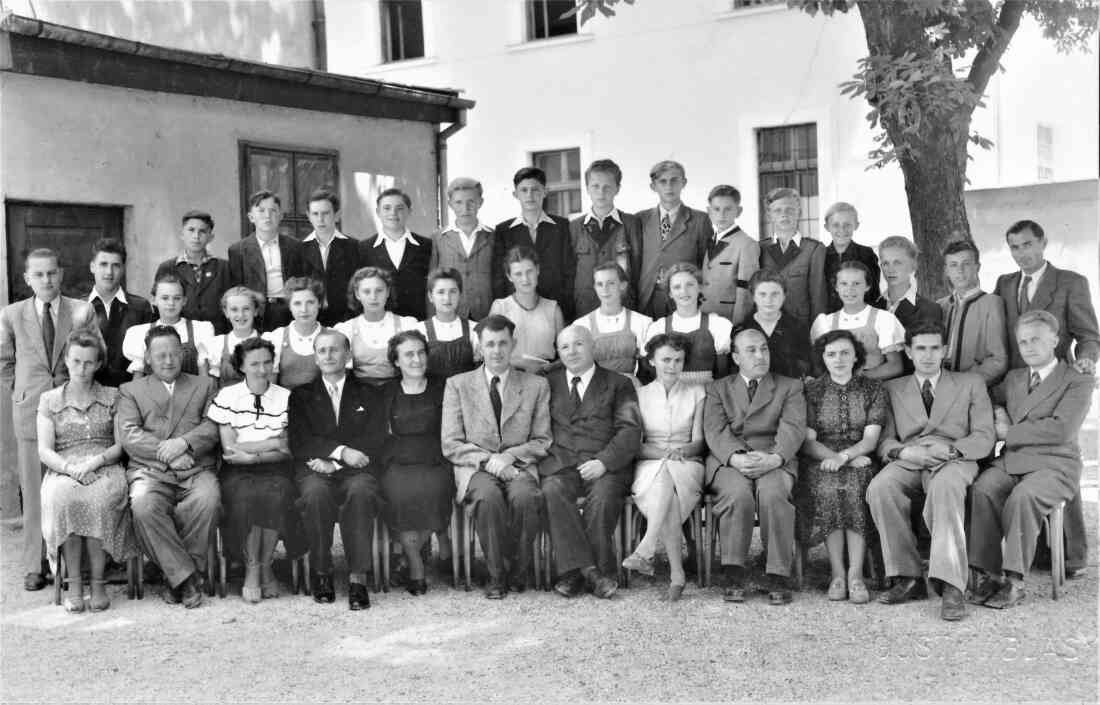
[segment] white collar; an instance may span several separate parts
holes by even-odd
[[[262,247],[274,245],[279,245],[279,235],[277,234],[269,240],[265,240],[261,238],[258,233],[254,233],[254,237],[255,237],[259,246]]]
[[[482,365],[487,384],[491,385],[493,377],[498,377],[500,381],[499,384],[500,389],[503,389],[506,385],[509,376],[511,371],[510,365],[503,373],[492,373],[486,365]]]
[[[313,341],[320,332],[325,328],[318,321],[311,332],[303,336],[303,335],[298,334],[292,323],[285,327],[285,334],[291,336],[295,339],[306,341]]]
[[[1058,358],[1054,357],[1048,364],[1040,368],[1030,368],[1029,379],[1030,377],[1030,373],[1039,373],[1040,381],[1044,381],[1054,370],[1057,366],[1059,362]]]
[[[538,220],[536,226],[543,223],[547,223],[554,225],[555,223],[544,210],[542,211]],[[521,225],[526,227],[528,225],[521,215],[512,221],[509,227],[516,227]]]
[[[1044,274],[1049,265],[1049,261],[1044,261],[1043,265],[1037,270],[1031,274],[1024,273],[1021,269],[1021,284],[1024,277],[1030,277],[1033,283],[1038,281]]]
[[[658,204],[658,213],[663,219],[663,216],[668,215],[670,220],[675,220],[677,215],[684,205],[682,203],[671,210],[665,209],[663,205]]]
[[[590,221],[594,220],[602,224],[608,217],[612,219],[617,223],[622,224],[622,220],[618,208],[613,208],[606,217],[602,219],[591,210],[585,214],[584,223],[586,224]]]
[[[180,264],[184,263],[191,264],[185,252],[178,254],[176,260],[176,264]],[[203,256],[199,264],[200,267],[213,257],[208,250],[204,250]]]
[[[464,237],[474,237],[478,231],[485,231],[491,233],[495,232],[492,228],[479,220],[471,232],[469,236],[466,235],[457,224],[453,224],[445,229],[443,233],[452,232]]]
[[[747,388],[748,388],[752,381],[750,379],[739,373]],[[759,385],[763,377],[756,379],[757,384],[759,389]]]
[[[332,383],[322,377],[322,381],[327,391],[334,387],[335,387],[337,394],[342,394],[342,390],[347,379],[347,374],[345,373],[338,382]]]
[[[576,375],[567,369],[564,370],[567,384],[571,386],[573,377],[578,376],[580,379],[578,386],[586,390],[593,377],[597,366],[593,363],[588,370],[578,375]]]
[[[407,227],[402,236],[394,241],[381,232],[378,233],[373,247],[378,247],[390,241],[392,245],[398,245],[403,241],[417,247],[419,243]]]
[[[51,314],[54,318],[59,314],[59,304],[63,297],[59,294],[53,300],[49,302],[51,306]],[[44,310],[46,302],[34,295],[34,304],[38,315],[41,316]]]
[[[94,286],[88,298],[88,303],[92,303],[97,298],[101,300],[104,304],[105,308],[109,309],[109,306],[112,301],[116,299],[120,301],[124,304],[128,303],[124,292],[121,286],[119,286],[110,300],[106,300],[99,294],[98,290]]]
[[[918,372],[914,372],[914,376],[917,384],[918,390],[922,388],[925,380],[930,381],[934,394],[938,384],[938,383],[942,375],[942,369],[933,376],[926,377]]]
[[[803,237],[800,233],[796,231],[793,236],[792,236],[788,245],[788,248],[793,245],[795,247],[800,247]],[[782,250],[782,246],[778,237],[779,236],[773,236],[773,239],[776,245]]]
[[[912,279],[909,287],[903,296],[896,301],[892,301],[889,297],[888,290],[883,292],[882,297],[891,308],[895,308],[903,299],[908,301],[915,307],[917,303],[918,288],[915,279]]]
[[[739,229],[739,225],[735,223],[727,228],[719,232],[715,232],[714,239],[717,240],[722,239],[727,235]],[[714,227],[712,222],[712,228]]]
[[[316,241],[321,242],[317,235],[316,229],[305,238],[301,241],[304,242]],[[337,229],[330,241],[330,243],[338,239],[351,239],[342,233]]]
[[[980,284],[962,293],[952,292],[951,297],[950,297],[953,301],[960,302],[966,301],[973,298],[976,298],[983,293]]]

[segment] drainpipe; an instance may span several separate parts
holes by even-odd
[[[465,109],[459,109],[456,121],[438,132],[436,140],[436,165],[438,182],[437,187],[437,222],[440,229],[446,224],[447,211],[446,192],[448,183],[447,164],[447,139],[466,126],[467,118]]]
[[[327,71],[327,48],[326,21],[324,5],[324,0],[312,0],[311,4],[313,17],[311,22],[313,32],[314,54],[314,68],[319,71]]]

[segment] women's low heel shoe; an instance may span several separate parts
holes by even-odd
[[[106,581],[93,579],[91,582],[92,588],[92,594],[89,605],[92,612],[99,612],[107,610],[110,606],[110,600],[106,593],[105,588]],[[103,596],[97,599],[96,594],[99,590]]]
[[[834,601],[842,601],[848,598],[848,594],[846,580],[844,577],[834,579],[830,584],[828,590],[828,599]]]

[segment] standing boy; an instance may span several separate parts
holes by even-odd
[[[231,245],[228,252],[230,276],[233,286],[243,286],[261,293],[266,299],[263,316],[263,332],[290,324],[291,318],[283,284],[287,279],[306,274],[300,241],[292,237],[278,234],[282,215],[280,198],[270,191],[262,190],[250,196],[248,218],[255,228],[255,234]]]
[[[829,297],[827,312],[838,311],[843,305],[836,290],[835,279],[841,263],[848,261],[860,261],[867,267],[870,273],[869,286],[865,294],[865,302],[873,306],[880,296],[880,284],[881,274],[877,256],[872,248],[853,241],[854,233],[859,227],[858,212],[852,204],[844,202],[835,202],[824,213],[824,226],[831,236],[831,243],[826,247],[825,268]]]
[[[181,315],[186,319],[211,322],[217,334],[227,333],[231,327],[221,311],[221,295],[232,286],[228,261],[210,255],[207,248],[214,236],[214,220],[209,213],[199,210],[190,210],[183,215],[181,232],[182,252],[176,257],[167,259],[157,267],[154,282],[164,274],[175,274],[183,284],[186,303]]]
[[[709,241],[702,268],[703,282],[701,312],[721,315],[732,321],[734,329],[748,317],[752,309],[752,302],[747,283],[759,268],[760,252],[759,244],[751,238],[735,223],[742,211],[740,193],[734,186],[720,185],[713,188],[708,197],[708,213],[714,234]]]
[[[113,239],[101,239],[94,244],[90,269],[94,278],[94,286],[88,297],[88,302],[94,311],[100,332],[106,345],[107,355],[95,376],[96,381],[105,386],[117,387],[131,380],[133,375],[127,370],[130,364],[123,352],[123,342],[126,331],[132,326],[152,323],[154,319],[152,308],[147,300],[133,293],[124,291],[122,286],[125,273],[126,251],[121,242]]]
[[[827,282],[825,274],[825,246],[817,240],[803,236],[799,231],[801,212],[801,197],[798,191],[790,188],[780,187],[771,190],[765,197],[764,202],[768,220],[773,230],[771,238],[761,240],[761,268],[773,271],[785,277],[787,284],[787,295],[783,310],[805,322],[812,322],[820,314],[827,312],[828,300]]]
[[[946,369],[963,372],[973,372],[982,376],[988,388],[1000,382],[1008,368],[1008,360],[1004,302],[998,295],[982,292],[979,281],[980,263],[978,250],[971,240],[951,242],[944,250],[944,271],[952,293],[938,300],[943,313],[943,321],[947,334],[947,349],[944,365]]]
[[[429,272],[441,268],[451,268],[462,274],[463,292],[457,312],[459,316],[478,322],[487,315],[493,300],[494,256],[495,233],[493,229],[479,220],[478,214],[483,202],[483,189],[481,183],[474,179],[466,177],[457,177],[447,187],[448,204],[455,216],[454,224],[439,231],[435,236],[429,266]]]
[[[359,265],[358,242],[337,230],[336,224],[340,219],[340,199],[334,192],[320,187],[311,193],[308,205],[308,216],[315,230],[302,241],[304,266],[309,276],[324,284],[324,298],[318,320],[328,328],[353,316],[348,305],[347,289],[349,281]]]
[[[426,302],[425,286],[432,250],[432,240],[409,231],[407,224],[411,211],[412,200],[402,189],[390,188],[381,192],[376,200],[376,207],[382,230],[375,238],[360,242],[360,264],[394,272],[395,285],[390,294],[389,308],[398,315],[414,317],[418,321],[426,318]]]

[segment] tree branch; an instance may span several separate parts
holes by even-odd
[[[1019,26],[1026,4],[1021,0],[1008,0],[1004,4],[996,21],[994,31],[979,50],[971,66],[967,79],[977,95],[983,95],[989,81],[1000,65],[1000,61]]]

